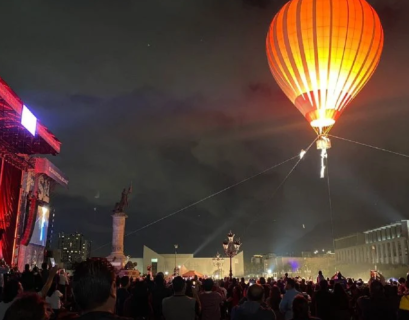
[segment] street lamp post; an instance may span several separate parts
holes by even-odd
[[[178,244],[174,244],[175,252],[175,265],[174,272],[174,276],[177,276],[178,275],[177,264],[177,254]]]
[[[213,260],[213,265],[217,267],[218,272],[218,276],[221,277],[221,273],[220,270],[223,265],[224,261],[224,258],[220,256],[220,255],[217,251],[216,257],[215,257],[211,260]]]
[[[235,235],[230,231],[227,236],[228,240],[223,241],[223,248],[226,255],[230,260],[230,270],[229,275],[231,281],[233,276],[232,269],[232,258],[237,255],[239,250],[242,243],[241,243],[240,239],[234,240]]]

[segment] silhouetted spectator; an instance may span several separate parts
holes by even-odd
[[[83,315],[77,319],[84,320],[100,320],[123,319],[114,315],[116,300],[116,282],[115,271],[111,264],[105,259],[89,259],[86,261],[79,263],[74,272],[73,281],[73,292],[76,303],[83,313]]]
[[[257,284],[255,284],[248,288],[247,298],[248,300],[241,305],[233,309],[232,316],[232,320],[239,320],[243,319],[250,320],[275,320],[276,318],[274,311],[266,306],[262,304],[264,293],[264,286]]]

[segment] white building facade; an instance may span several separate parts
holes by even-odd
[[[409,228],[409,220],[403,220],[382,227],[351,235],[346,237],[335,239],[335,258],[338,263],[357,264],[365,264],[363,263],[374,264],[404,265],[408,264],[408,250]]]
[[[217,276],[221,278],[229,276],[229,258],[224,257],[224,265],[217,267],[215,265],[212,257],[206,258],[196,257],[192,254],[160,254],[145,246],[143,247],[143,258],[129,258],[130,261],[138,263],[137,268],[142,274],[147,272],[148,265],[150,267],[154,275],[159,272],[163,272],[165,275],[169,275],[173,274],[175,267],[179,269],[180,275],[190,270],[195,270],[207,276]],[[244,276],[244,255],[242,250],[232,260],[232,269],[234,277],[240,277]]]

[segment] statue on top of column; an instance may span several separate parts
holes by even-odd
[[[116,213],[123,213],[125,208],[129,207],[128,206],[128,197],[131,192],[132,194],[132,184],[131,184],[128,189],[124,188],[121,195],[121,199],[119,203],[118,201],[115,205],[113,212]]]

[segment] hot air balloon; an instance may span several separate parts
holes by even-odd
[[[364,0],[290,0],[275,16],[270,26],[266,41],[266,50],[270,69],[276,81],[286,95],[307,120],[318,135],[317,142],[317,149],[321,150],[321,178],[325,172],[324,160],[327,156],[326,150],[332,146],[327,134],[345,109],[360,91],[373,74],[379,62],[383,47],[384,37],[382,26],[379,17],[373,8]]]

